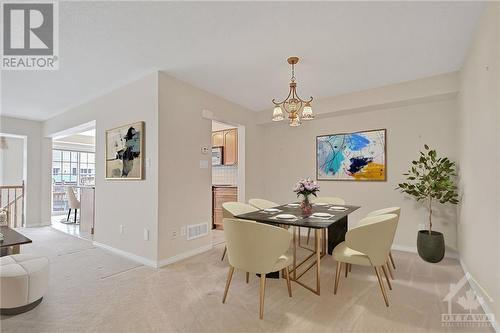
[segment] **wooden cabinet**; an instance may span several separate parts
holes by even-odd
[[[237,138],[237,129],[232,130],[224,131],[224,146],[223,155],[224,165],[237,165],[238,156],[237,145],[238,147]]]
[[[224,146],[224,131],[218,131],[212,133],[212,146],[215,147],[220,146]]]
[[[213,223],[213,228],[223,230],[223,213],[222,204],[225,202],[237,201],[237,187],[221,186],[213,186],[212,189],[213,217],[212,215]]]
[[[212,146],[223,146],[223,165],[237,165],[238,161],[238,138],[237,129],[231,129],[227,130],[212,132]]]

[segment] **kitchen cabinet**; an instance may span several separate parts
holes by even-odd
[[[225,202],[232,202],[237,201],[237,187],[233,186],[220,186],[214,185],[212,188],[212,214],[213,228],[221,230],[223,229],[223,213],[222,204]]]
[[[224,131],[218,131],[216,132],[212,132],[212,146],[215,147],[220,146],[224,146]]]
[[[238,135],[237,129],[230,129],[228,130],[218,131],[212,132],[212,147],[223,146],[223,165],[237,165],[238,161]]]

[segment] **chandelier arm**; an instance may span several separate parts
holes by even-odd
[[[291,87],[287,96],[284,100],[280,102],[276,102],[274,98],[272,101],[276,106],[284,105],[284,103],[288,100],[292,93],[292,89]]]
[[[304,103],[311,103],[313,101],[313,97],[311,96],[309,100],[304,100],[297,96],[295,97],[300,101]]]

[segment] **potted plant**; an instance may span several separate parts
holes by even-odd
[[[444,238],[442,233],[432,230],[432,213],[433,203],[447,204],[445,203],[458,204],[458,198],[457,187],[455,183],[456,171],[456,164],[445,157],[438,157],[435,149],[430,149],[428,145],[424,145],[425,151],[420,153],[419,159],[412,161],[411,169],[402,175],[406,176],[406,182],[398,184],[398,189],[402,192],[413,196],[418,202],[423,200],[427,201],[429,212],[429,226],[428,230],[419,230],[417,240],[417,249],[420,256],[424,260],[432,263],[436,263],[442,260],[444,256],[445,250]]]
[[[305,217],[312,213],[312,206],[309,197],[312,195],[317,196],[316,192],[318,192],[320,187],[314,180],[309,178],[298,181],[294,186],[293,190],[297,195],[297,197],[302,196],[303,198],[301,203],[302,213]]]

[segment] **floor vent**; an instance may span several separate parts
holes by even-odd
[[[202,223],[200,224],[192,225],[188,225],[187,228],[187,240],[190,240],[202,237],[206,235],[208,235],[208,224],[206,223]]]

